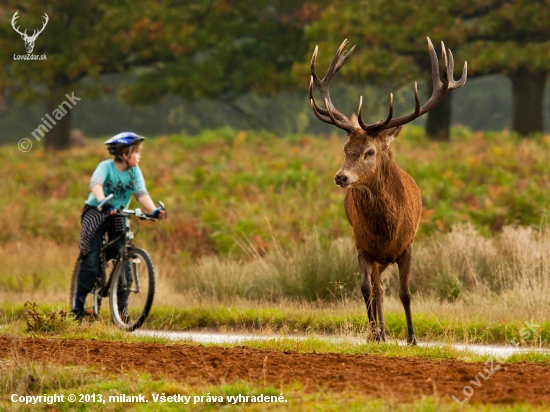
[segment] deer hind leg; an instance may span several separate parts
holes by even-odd
[[[358,253],[358,258],[362,276],[361,285],[361,291],[366,305],[366,309],[369,321],[369,326],[371,330],[376,331],[376,309],[371,279],[375,264],[371,259],[367,257],[363,251],[359,250]]]
[[[380,264],[376,263],[373,265],[372,276],[373,293],[374,297],[373,299],[374,315],[378,318],[379,332],[378,340],[384,341],[386,340],[385,331],[385,325],[384,321],[383,310],[384,290],[381,281],[381,275],[383,271],[387,268],[388,264]]]
[[[399,270],[400,290],[400,299],[404,308],[406,317],[408,332],[407,343],[410,345],[417,345],[417,341],[414,333],[411,310],[410,306],[411,296],[409,288],[410,274],[412,258],[412,244],[410,244],[400,256],[397,260]]]

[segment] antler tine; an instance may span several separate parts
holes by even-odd
[[[449,48],[448,51],[449,60],[448,64],[451,81],[454,81],[454,58],[451,50]]]
[[[49,20],[48,14],[44,13],[45,20],[41,29],[39,30],[35,30],[35,32],[32,37],[34,38],[38,36],[45,28]]]
[[[425,104],[421,106],[418,95],[417,83],[415,81],[415,111],[406,115],[387,121],[381,122],[371,125],[360,126],[369,133],[377,132],[406,124],[411,121],[433,109],[441,100],[448,91],[461,87],[466,83],[467,75],[467,63],[465,63],[463,75],[459,81],[454,81],[453,77],[454,61],[451,51],[449,49],[449,59],[443,42],[442,43],[443,73],[443,81],[441,81],[439,71],[439,62],[431,40],[427,37],[432,73],[432,94]]]
[[[345,63],[351,54],[354,50],[356,46],[354,45],[348,52],[341,55],[343,50],[349,42],[346,38],[340,46],[335,55],[323,79],[324,81],[325,79],[330,80],[338,71]]]
[[[351,48],[348,52],[342,53],[348,43],[347,39],[342,42],[330,64],[323,79],[319,79],[316,73],[316,62],[318,54],[318,46],[315,47],[311,62],[311,76],[309,89],[310,101],[315,115],[324,122],[331,123],[345,130],[349,133],[355,129],[353,125],[347,117],[336,109],[331,101],[329,91],[329,85],[332,78],[347,60],[353,51],[355,46]],[[323,109],[316,104],[313,93],[313,82],[316,85],[327,108]],[[326,118],[327,114],[330,119]]]
[[[393,114],[393,95],[391,92],[390,95],[389,112],[387,118],[373,124],[369,125],[364,123],[362,119],[361,113],[362,105],[362,97],[361,95],[360,103],[358,111],[358,121],[362,129],[368,133],[372,135],[376,134],[377,131],[382,130],[383,127],[389,123],[392,118]]]
[[[316,104],[314,97],[313,90],[313,85],[314,79],[313,74],[310,79],[309,92],[310,101],[311,101],[314,106],[314,112],[315,110],[318,112],[323,115],[328,116],[328,112],[327,110],[322,108]]]
[[[17,33],[21,35],[24,35],[24,33],[20,32],[19,27],[16,27],[16,21],[19,17],[18,13],[18,9],[14,14],[12,18],[12,26]],[[26,32],[25,30],[25,34],[26,36]]]
[[[310,103],[312,107],[314,113],[318,118],[324,122],[331,124],[333,124],[332,120],[329,118],[323,116],[323,115],[328,116],[329,114],[328,110],[322,108],[317,105],[314,98],[313,91],[313,76],[311,76],[310,84],[309,87],[309,91]]]
[[[448,87],[449,77],[449,64],[445,46],[443,41],[441,41],[442,52],[443,62],[443,84],[447,84]]]
[[[326,97],[325,100],[325,105],[327,108],[327,110],[332,121],[336,126],[338,122],[331,110],[328,99]]]
[[[318,45],[316,45],[312,56],[310,68],[311,68],[311,75],[316,81],[320,79],[318,77],[316,74],[316,69],[315,69],[318,51]]]
[[[450,80],[449,89],[452,90],[462,87],[466,82],[467,78],[467,62],[465,62],[463,70],[463,73],[460,79],[457,81],[454,80],[454,61],[452,52],[449,48],[449,66]]]
[[[420,102],[418,93],[417,82],[415,81],[414,89],[415,95],[415,110],[414,114],[417,116],[419,115],[420,109]]]
[[[312,107],[314,113],[318,118],[324,122],[331,124],[333,124],[333,121],[329,118],[324,117],[320,114],[318,110],[319,108],[316,104],[313,99],[310,99],[310,103]]]
[[[436,88],[436,84],[437,86],[441,85],[440,75],[439,70],[439,64],[436,52],[432,43],[429,37],[427,38],[428,44],[432,73],[432,83],[434,88]]]

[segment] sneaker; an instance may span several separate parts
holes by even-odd
[[[87,315],[89,315],[84,310],[78,309],[72,309],[71,313],[73,314],[74,318],[76,321],[80,321]]]

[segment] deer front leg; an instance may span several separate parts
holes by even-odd
[[[409,288],[410,274],[412,258],[412,245],[411,243],[399,257],[397,260],[399,270],[400,290],[400,299],[404,308],[406,317],[408,332],[407,343],[410,345],[417,345],[417,341],[414,333],[411,310],[410,306],[411,296]]]
[[[373,270],[374,262],[366,256],[365,252],[361,250],[358,250],[358,258],[362,277],[361,284],[361,290],[366,306],[367,313],[369,321],[369,327],[371,327],[373,331],[376,331],[376,310],[374,302],[373,289],[371,283],[371,278]]]

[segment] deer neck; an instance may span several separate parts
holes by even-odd
[[[391,151],[388,150],[388,152],[383,154],[380,160],[380,164],[366,179],[356,186],[363,195],[372,200],[379,199],[386,199],[389,197],[398,197],[403,191],[403,187],[398,167],[393,158]]]
[[[357,217],[371,230],[376,233],[385,234],[391,237],[395,231],[399,220],[399,213],[404,202],[404,188],[398,168],[390,155],[373,174],[369,177],[368,181],[350,188],[354,206],[357,212]]]

